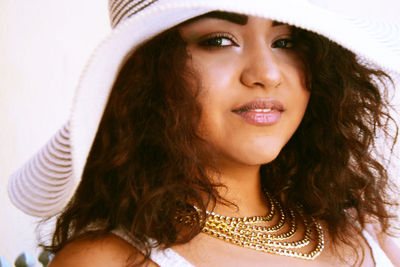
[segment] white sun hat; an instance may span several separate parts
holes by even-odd
[[[29,215],[41,217],[51,216],[61,211],[72,196],[79,183],[106,104],[113,84],[126,55],[140,45],[158,34],[191,18],[216,10],[262,17],[290,24],[322,35],[357,54],[363,62],[376,66],[391,74],[396,75],[400,74],[400,26],[395,24],[381,23],[363,18],[353,18],[324,7],[324,3],[330,0],[175,0],[109,0],[110,17],[113,30],[94,52],[83,73],[76,91],[70,118],[63,128],[35,155],[20,169],[11,176],[8,188],[10,198],[17,207]]]

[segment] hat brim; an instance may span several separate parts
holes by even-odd
[[[73,173],[62,187],[62,194],[57,190],[53,190],[59,194],[53,201],[58,201],[59,205],[52,204],[38,212],[29,212],[31,208],[20,208],[27,213],[37,216],[52,215],[59,211],[65,203],[70,199],[79,183],[93,142],[113,84],[118,74],[121,64],[129,53],[135,50],[138,46],[160,33],[189,19],[211,11],[217,10],[267,18],[286,23],[321,34],[355,53],[364,61],[369,64],[375,65],[391,73],[400,73],[400,30],[398,25],[394,25],[374,23],[359,19],[350,19],[305,1],[297,0],[276,1],[268,0],[249,0],[243,1],[221,0],[184,1],[176,0],[159,0],[123,22],[114,29],[111,33],[97,48],[88,63],[83,73],[75,95],[70,121],[70,139],[72,158],[72,169]],[[12,199],[20,199],[22,193],[15,194],[10,185],[9,189]],[[22,184],[17,189],[22,191]]]

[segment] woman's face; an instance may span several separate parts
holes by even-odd
[[[304,67],[298,55],[294,52],[290,29],[287,25],[261,18],[244,16],[236,14],[217,12],[213,12],[188,22],[179,28],[180,34],[186,43],[189,56],[188,66],[193,69],[201,84],[199,99],[202,107],[201,134],[214,148],[220,159],[220,164],[261,165],[274,160],[300,124],[306,109],[310,94],[305,85]]]

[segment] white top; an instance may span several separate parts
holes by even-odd
[[[189,262],[179,254],[172,249],[168,248],[164,250],[158,249],[152,249],[150,259],[161,267],[194,267],[194,265]],[[375,267],[395,267],[385,253],[378,244],[371,236],[367,231],[363,231],[363,234],[371,250],[373,259],[375,263]],[[121,231],[117,230],[114,230],[113,233],[118,236],[122,238],[135,247],[135,244],[128,236]]]
[[[190,263],[184,258],[173,250],[174,249],[168,248],[163,250],[155,248],[151,250],[151,252],[150,259],[161,267],[194,267],[194,265]],[[113,230],[112,233],[120,237],[135,247],[136,247],[136,245],[134,241],[121,230],[117,229],[118,230]]]
[[[364,237],[368,244],[371,249],[373,258],[375,262],[375,266],[378,267],[394,267],[394,266],[388,257],[379,245],[371,236],[368,232],[364,230],[363,233]]]
[[[172,249],[168,248],[164,250],[157,249],[153,249],[151,252],[151,256],[150,257],[152,261],[153,261],[161,267],[194,267],[194,265],[190,263],[184,258],[179,254]]]

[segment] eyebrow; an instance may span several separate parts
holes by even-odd
[[[240,14],[227,12],[219,11],[215,11],[211,12],[201,15],[190,20],[187,22],[191,22],[206,18],[214,18],[224,20],[226,20],[233,23],[241,25],[246,25],[248,21],[248,16]]]
[[[207,13],[188,20],[182,24],[186,24],[206,18],[214,18],[228,21],[237,24],[242,25],[246,25],[248,21],[248,16],[246,15],[235,13],[219,11],[214,11]],[[276,26],[285,25],[287,24],[283,23],[277,21],[273,21],[272,26]]]
[[[276,26],[287,25],[286,23],[279,22],[274,20],[272,24],[272,26]]]

